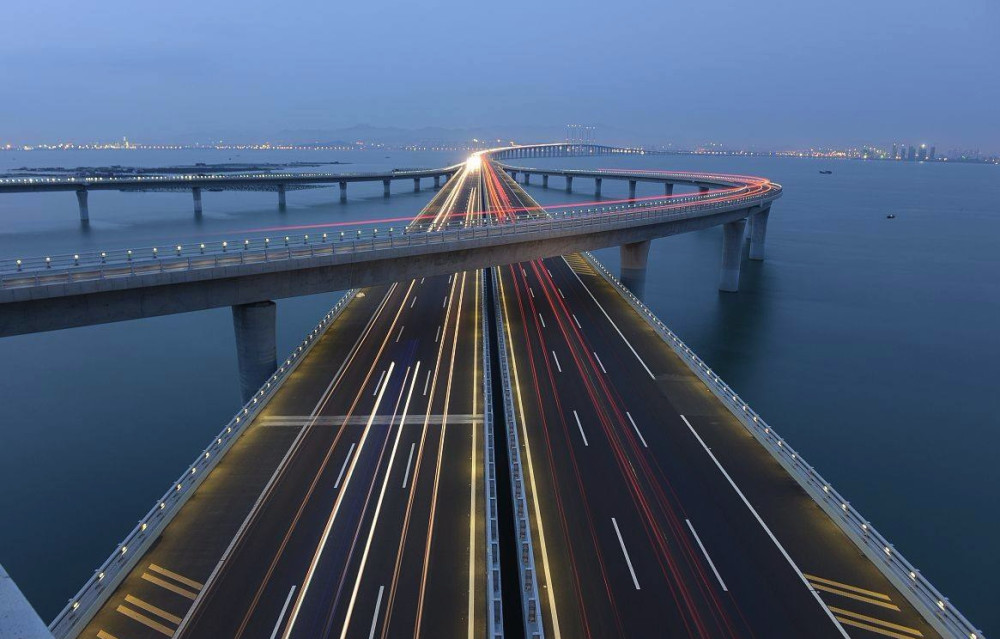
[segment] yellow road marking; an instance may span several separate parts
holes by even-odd
[[[143,573],[142,578],[144,579],[187,598],[193,601],[197,598],[197,593],[181,588],[148,573]]]
[[[175,624],[180,624],[181,618],[137,598],[131,595],[126,595],[125,600],[137,607],[152,613],[166,620]]]
[[[825,584],[854,592],[887,601],[891,600],[889,596],[885,594],[872,591],[831,580],[808,574],[803,574],[808,580]]]
[[[188,586],[197,590],[201,590],[204,586],[204,584],[187,578],[154,564],[150,564],[148,569],[171,578],[178,582]]]
[[[830,606],[829,609],[837,615],[839,615],[851,617],[872,623],[915,635],[919,637],[923,636],[919,630],[900,625],[858,613]]]
[[[169,637],[173,637],[173,630],[142,614],[124,606],[120,605],[116,608],[118,612],[136,621]]]
[[[99,629],[97,633],[97,635],[98,639],[118,639],[113,635],[111,635],[111,634]]]
[[[899,607],[893,604],[840,590],[819,584],[813,584],[816,589],[856,600],[860,601],[892,610],[899,611]]]
[[[836,616],[837,620],[845,624],[870,631],[879,634],[897,639],[912,639],[912,636],[894,632],[874,626],[839,616]]]

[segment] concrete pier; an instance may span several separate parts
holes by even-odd
[[[413,190],[415,193],[420,192],[420,178],[414,178],[413,180],[414,188]]]
[[[673,194],[673,189],[674,185],[671,183],[664,183],[664,194],[667,196],[672,196]]]
[[[719,290],[730,292],[738,291],[743,242],[746,224],[746,218],[723,224],[722,269],[720,279]]]
[[[440,180],[441,176],[439,175],[435,175],[434,178],[434,188],[436,189],[440,188]]]
[[[704,186],[699,186],[699,193],[705,193],[709,191],[710,189],[710,187]]]
[[[643,299],[647,269],[648,257],[651,244],[649,240],[620,245],[620,261],[621,265],[620,280],[636,297]]]
[[[572,187],[573,177],[571,176],[566,176],[566,192],[568,193],[572,193]]]
[[[347,199],[347,181],[339,181],[340,199],[339,197],[341,203],[346,203]]]
[[[192,190],[194,213],[196,217],[200,217],[203,211],[202,202],[202,193],[200,187],[193,187]]]
[[[278,204],[279,210],[284,211],[286,208],[286,188],[284,184],[280,184],[277,186],[278,198]]]
[[[602,178],[595,178],[595,199],[601,198]]]
[[[243,403],[249,401],[259,389],[277,369],[276,350],[276,304],[272,301],[263,301],[233,306],[232,310],[236,341],[241,392]]]
[[[528,185],[530,184],[530,173],[526,172],[525,172],[523,176],[523,184],[527,186]]]
[[[750,233],[750,242],[749,259],[761,261],[765,259],[765,246],[766,230],[770,206],[751,215],[749,219],[751,224]]]
[[[548,184],[549,176],[547,175],[543,175],[542,178],[542,187],[546,189],[548,188]]]
[[[89,223],[88,191],[85,189],[80,189],[76,191],[79,208],[80,220],[85,223]]]
[[[391,180],[387,179],[383,179],[383,196],[386,198],[390,197],[390,186]]]
[[[629,199],[635,199],[636,195],[636,191],[637,181],[635,180],[629,180]]]

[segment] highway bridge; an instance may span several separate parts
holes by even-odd
[[[297,276],[308,280],[309,269],[336,268],[343,254],[383,270],[371,279],[336,280],[354,286],[297,349],[259,383],[243,408],[170,487],[49,627],[55,637],[431,637],[970,637],[983,636],[810,465],[643,305],[639,297],[582,249],[628,243],[721,223],[738,258],[744,247],[746,217],[764,214],[781,190],[767,180],[699,175],[717,189],[574,210],[541,208],[488,153],[465,164],[415,219],[388,238],[384,229],[353,240],[325,237],[330,253],[312,253],[323,237],[280,244],[272,263],[310,262]],[[96,276],[92,256],[15,264],[3,293],[113,281],[136,282],[171,270]],[[213,261],[253,252],[238,245],[189,262],[182,246],[178,273],[238,267]],[[392,251],[404,265],[362,256]],[[136,267],[162,259],[132,257]]]

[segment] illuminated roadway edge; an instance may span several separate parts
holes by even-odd
[[[598,261],[585,252],[585,257],[606,280],[613,285],[675,352],[828,515],[914,606],[933,627],[947,637],[985,639],[983,635],[921,574],[838,493],[779,436],[724,382]],[[353,297],[352,289],[331,309],[274,374],[197,457],[160,499],[52,622],[48,628],[56,638],[72,637],[91,617],[135,564],[215,465],[219,462],[256,413],[260,411],[303,357],[327,330]],[[597,173],[615,179],[631,179],[630,173],[615,171],[572,171],[573,175],[592,177]],[[660,173],[658,180],[648,174],[634,178],[645,181],[679,181],[674,176],[695,174]],[[521,172],[563,174],[560,170],[503,167]],[[727,181],[740,176],[719,176]],[[705,182],[711,176],[698,175]]]

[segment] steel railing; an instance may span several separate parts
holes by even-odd
[[[589,253],[582,253],[586,259],[605,280],[609,282],[730,411],[847,535],[914,606],[929,623],[946,637],[961,639],[984,639],[984,635],[967,619],[907,560],[839,493],[780,436],[728,385],[598,260]]]
[[[486,519],[487,617],[488,636],[493,639],[501,639],[503,635],[503,615],[498,512],[498,491],[496,471],[494,438],[495,420],[493,407],[492,370],[490,351],[488,300],[486,293],[487,269],[481,269],[480,274],[480,289],[482,293],[480,301],[482,339],[484,431],[484,483]]]

